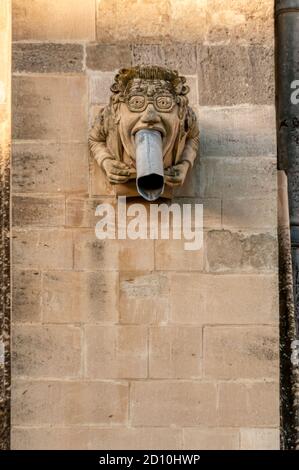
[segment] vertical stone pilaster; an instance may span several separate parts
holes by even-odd
[[[0,450],[4,450],[9,449],[10,445],[10,191],[11,117],[11,4],[11,0],[0,0],[0,227],[1,231],[0,242]]]

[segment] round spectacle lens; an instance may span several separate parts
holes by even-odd
[[[145,104],[145,97],[140,95],[135,95],[137,96],[132,96],[129,100],[128,104],[130,109],[137,110],[139,110],[143,108]]]
[[[156,98],[156,104],[157,108],[163,111],[171,109],[171,108],[173,105],[173,101],[172,97],[168,96],[160,96]]]

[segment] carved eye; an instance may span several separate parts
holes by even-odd
[[[129,107],[133,109],[142,109],[144,106],[145,102],[145,98],[144,96],[136,95],[137,96],[132,96],[129,100]]]
[[[156,100],[157,107],[162,110],[166,110],[170,109],[173,103],[172,97],[168,96],[159,96]]]

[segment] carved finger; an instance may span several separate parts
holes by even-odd
[[[170,177],[166,176],[165,179],[165,183],[169,186],[173,187],[176,186],[180,186],[182,183],[182,179],[178,177]]]
[[[118,169],[128,169],[128,165],[125,164],[125,163],[115,160],[113,162],[113,166]]]
[[[113,168],[110,173],[113,175],[119,175],[126,176],[130,176],[130,171],[128,170],[122,170],[114,168]]]
[[[118,175],[110,174],[108,179],[109,179],[110,182],[119,183],[124,183],[124,182],[128,181],[128,177],[126,176],[122,176]]]

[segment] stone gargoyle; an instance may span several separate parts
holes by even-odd
[[[153,66],[138,66],[127,69],[121,69],[117,74],[111,87],[112,94],[108,105],[100,110],[89,136],[89,145],[91,153],[106,175],[109,182],[121,189],[115,193],[130,196],[141,196],[145,199],[151,201],[155,200],[159,197],[172,197],[173,188],[183,185],[188,171],[192,166],[197,155],[199,143],[199,130],[195,114],[188,104],[187,95],[189,91],[185,77],[179,76],[178,72],[163,67]]]

